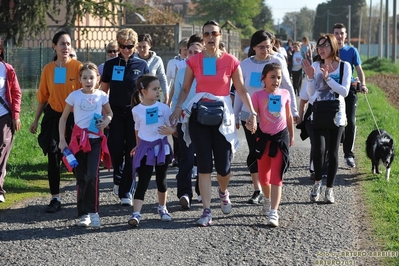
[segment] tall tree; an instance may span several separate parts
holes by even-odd
[[[311,38],[312,32],[313,22],[314,24],[315,11],[304,7],[298,12],[292,12],[286,13],[283,19],[283,25],[289,26],[292,30],[292,33],[291,38],[295,40],[300,40],[303,38],[302,37],[306,36]]]
[[[0,32],[5,40],[11,40],[16,44],[21,43],[24,38],[29,36],[33,36],[46,29],[47,24],[45,19],[48,17],[56,23],[60,23],[64,27],[73,26],[78,18],[82,19],[88,14],[95,18],[104,18],[109,22],[114,23],[120,6],[129,6],[118,0],[103,0],[99,1],[95,0],[0,0]],[[61,22],[56,19],[61,12],[61,7],[66,12]]]
[[[349,12],[350,10],[351,37],[357,37],[359,33],[360,15],[362,11],[364,6],[366,6],[366,0],[331,0],[325,3],[319,4],[316,10],[316,14],[313,29],[313,38],[317,40],[321,33],[332,33],[332,28],[335,23],[343,23],[346,27],[349,32],[349,25],[348,21],[349,17]]]
[[[208,20],[214,19],[220,23],[224,22],[228,20],[237,26],[241,28],[252,24],[252,18],[256,17],[260,12],[259,6],[262,0],[217,0],[219,1],[211,0],[192,0],[192,2],[195,6],[195,8],[192,12],[195,14],[194,17],[196,21],[204,22]]]
[[[271,29],[273,25],[273,19],[271,9],[269,6],[262,1],[260,4],[260,13],[252,19],[253,25],[253,27],[259,30],[260,29]]]

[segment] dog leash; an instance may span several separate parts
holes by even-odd
[[[379,133],[380,136],[381,134],[381,133],[376,121],[376,119],[373,113],[369,102],[367,96],[367,94],[364,94],[365,98],[369,108],[371,114],[377,129]]]

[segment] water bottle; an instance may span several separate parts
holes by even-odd
[[[78,162],[73,154],[70,149],[66,148],[63,151],[63,155],[64,155],[68,163],[71,167],[72,168],[76,168],[74,167],[78,166]]]

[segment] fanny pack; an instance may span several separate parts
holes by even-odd
[[[223,120],[224,110],[224,103],[221,101],[200,101],[196,103],[194,103],[192,111],[197,122],[198,122],[203,125],[211,126],[215,126],[220,125]]]

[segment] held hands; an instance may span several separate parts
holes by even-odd
[[[314,68],[309,61],[310,60],[304,59],[302,62],[302,67],[304,71],[309,79],[313,79],[314,77],[315,70]]]
[[[246,120],[246,125],[245,125],[248,130],[251,131],[252,134],[256,134],[255,133],[257,129],[257,124],[256,117],[255,113],[251,113],[249,117]]]
[[[181,115],[182,108],[176,106],[173,112],[170,116],[169,121],[170,119],[170,124],[174,126],[175,125],[176,125]]]

